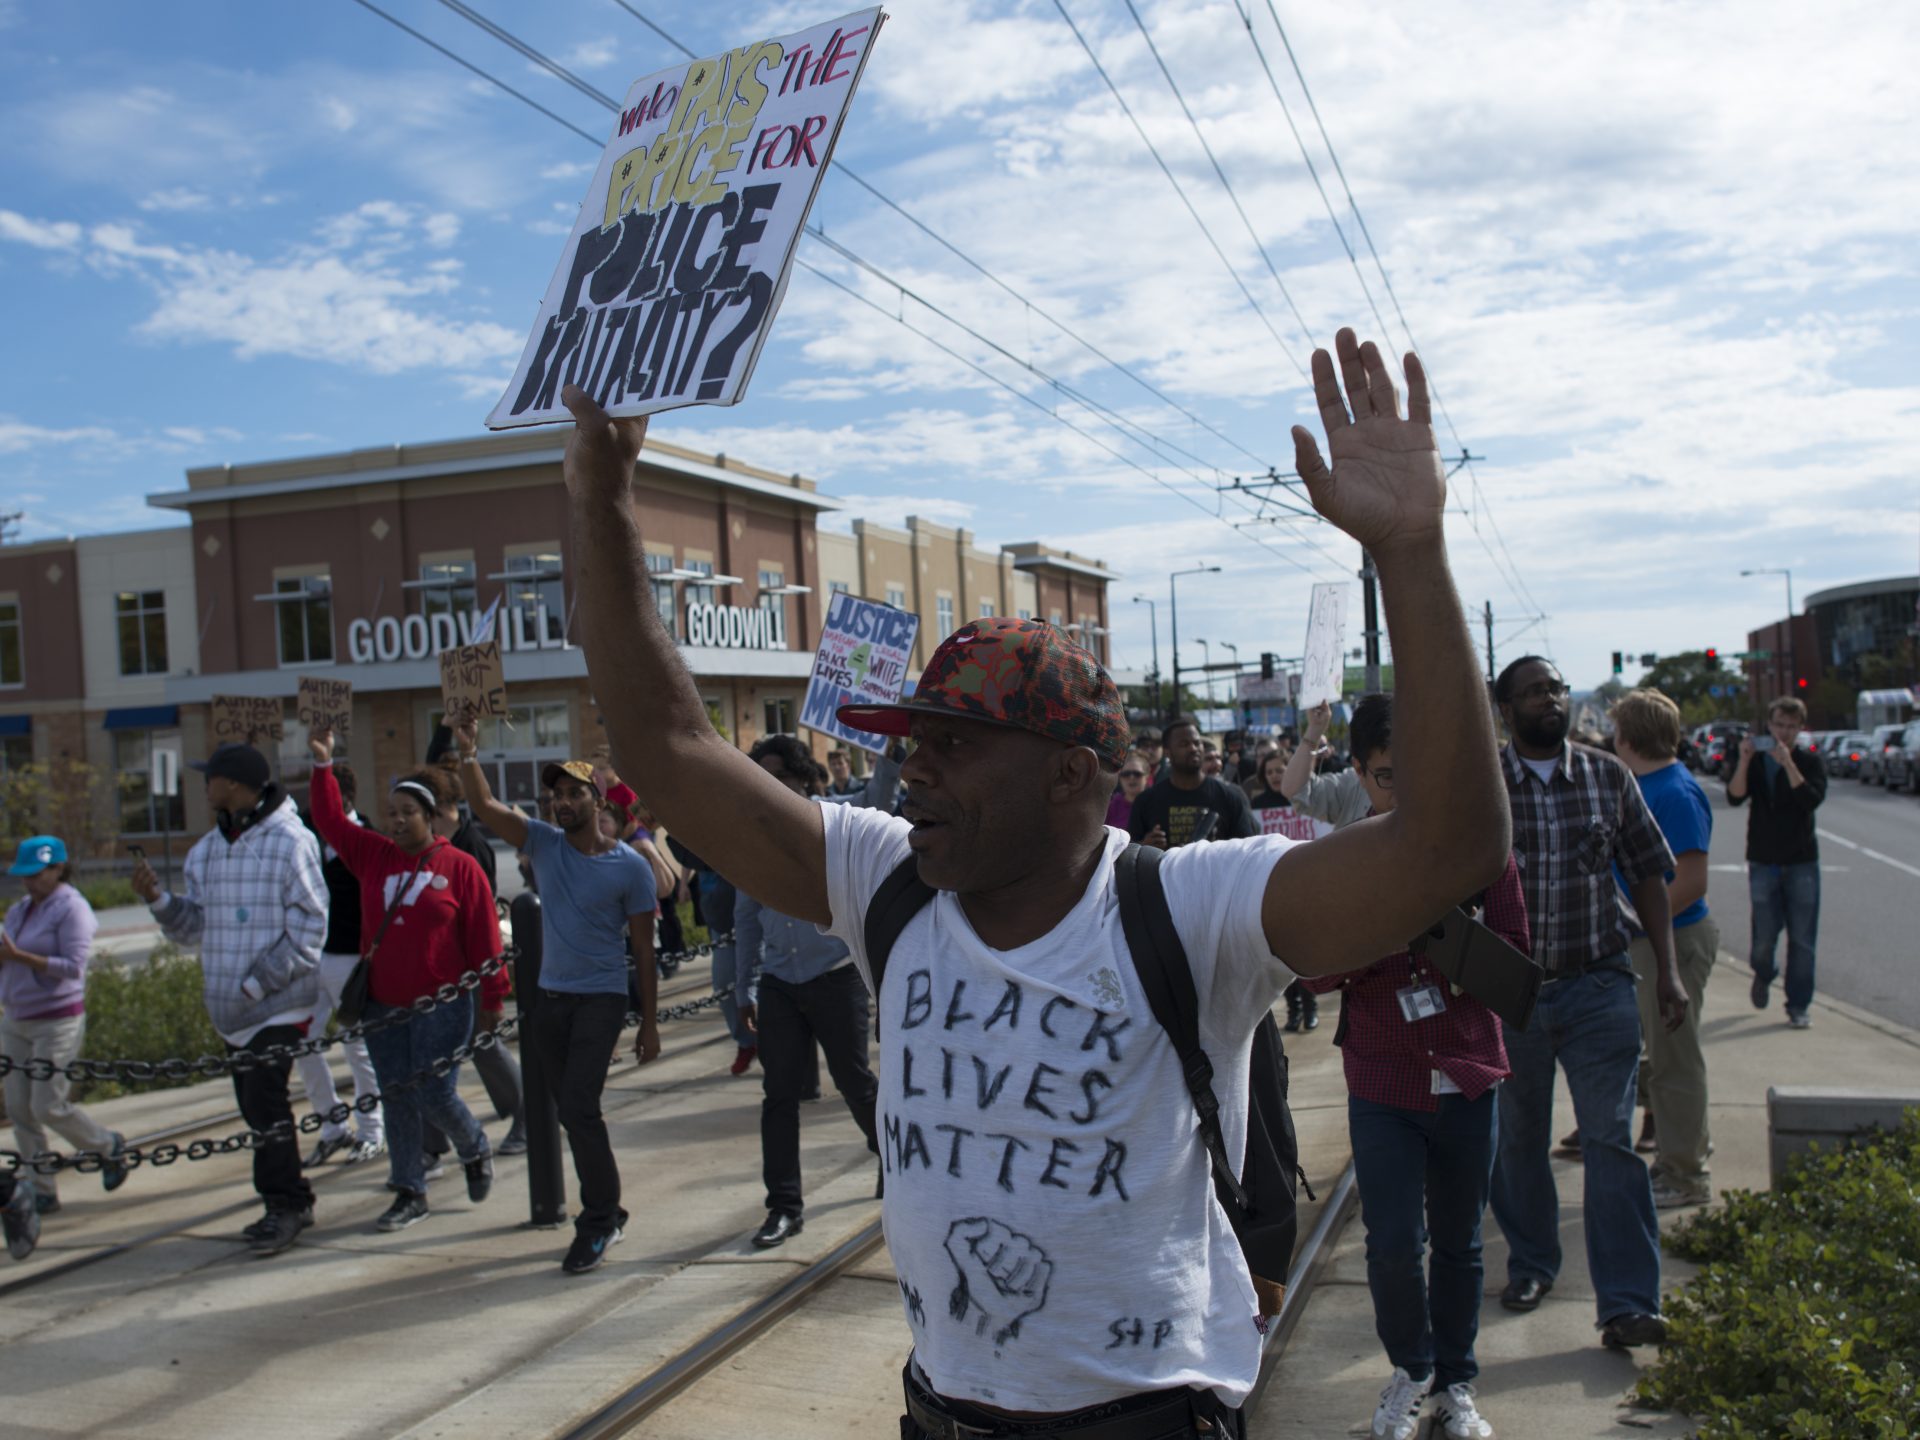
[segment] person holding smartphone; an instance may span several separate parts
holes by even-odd
[[[52,1129],[80,1151],[101,1154],[103,1187],[110,1193],[124,1183],[128,1171],[117,1158],[127,1145],[123,1136],[104,1127],[70,1098],[70,1083],[62,1068],[78,1057],[85,1032],[85,970],[98,922],[89,903],[68,881],[70,866],[66,847],[59,837],[41,834],[22,842],[7,873],[23,878],[27,895],[7,910],[0,939],[0,1051],[18,1067],[33,1061],[50,1061],[55,1071],[47,1080],[32,1079],[23,1068],[10,1069],[4,1080],[4,1095],[19,1152],[28,1158],[49,1150],[47,1131]],[[36,1177],[31,1198],[38,1215],[58,1211],[57,1171]]]
[[[1820,874],[1815,812],[1826,797],[1827,775],[1818,751],[1795,747],[1806,720],[1806,707],[1796,696],[1777,698],[1769,708],[1767,733],[1743,739],[1726,792],[1730,806],[1749,805],[1747,848],[1751,909],[1751,1000],[1756,1009],[1766,1009],[1771,985],[1777,974],[1776,949],[1783,928],[1787,934],[1785,1009],[1788,1024],[1795,1029],[1809,1028],[1815,973],[1815,947],[1820,901]]]

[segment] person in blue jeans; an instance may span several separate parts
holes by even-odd
[[[1510,1311],[1532,1311],[1552,1288],[1562,1262],[1558,1197],[1549,1156],[1556,1068],[1564,1069],[1578,1124],[1584,1165],[1584,1236],[1602,1342],[1615,1349],[1662,1342],[1659,1234],[1648,1168],[1634,1151],[1632,1127],[1642,1038],[1628,928],[1616,896],[1613,866],[1617,865],[1654,953],[1657,1006],[1669,1031],[1683,1025],[1690,1003],[1678,970],[1666,878],[1675,860],[1631,773],[1614,756],[1568,742],[1568,687],[1550,660],[1527,655],[1511,663],[1495,682],[1495,700],[1512,739],[1501,759],[1513,815],[1513,836],[1536,958],[1547,972],[1533,1018],[1525,1030],[1504,1029],[1511,1076],[1500,1089],[1498,1150],[1490,1201],[1509,1247],[1508,1281],[1500,1300]]]
[[[1748,807],[1747,857],[1751,905],[1752,1003],[1756,1009],[1766,1009],[1771,985],[1778,974],[1776,952],[1782,929],[1787,935],[1784,1008],[1789,1025],[1797,1029],[1810,1028],[1809,1010],[1815,987],[1815,947],[1820,901],[1820,877],[1815,812],[1826,796],[1827,777],[1818,751],[1796,746],[1806,720],[1805,705],[1795,697],[1780,697],[1770,705],[1767,735],[1742,739],[1734,772],[1725,791],[1730,805]]]

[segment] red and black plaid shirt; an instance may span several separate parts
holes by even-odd
[[[1302,980],[1317,993],[1341,989],[1344,1069],[1350,1093],[1371,1102],[1430,1113],[1439,1107],[1432,1080],[1436,1070],[1451,1080],[1468,1099],[1477,1099],[1510,1073],[1499,1019],[1485,1005],[1463,992],[1458,994],[1429,962],[1404,950],[1353,973]],[[1528,918],[1517,866],[1511,855],[1505,872],[1486,893],[1482,922],[1512,945],[1531,954]],[[1397,994],[1410,984],[1437,984],[1447,999],[1445,1011],[1411,1023],[1402,1014]]]

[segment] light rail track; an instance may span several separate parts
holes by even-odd
[[[807,1304],[809,1300],[872,1253],[882,1242],[880,1222],[874,1221],[770,1294],[748,1305],[641,1378],[633,1386],[584,1419],[555,1434],[551,1440],[610,1440],[636,1431],[650,1416]],[[1329,1263],[1340,1234],[1357,1207],[1356,1173],[1350,1161],[1332,1188],[1316,1222],[1294,1262],[1280,1313],[1273,1321],[1264,1346],[1260,1375],[1245,1407],[1250,1416],[1258,1411],[1277,1365]]]
[[[32,1266],[27,1272],[0,1282],[0,1299],[80,1271],[213,1222],[257,1209],[260,1202],[251,1192],[243,1198],[145,1232],[110,1242],[62,1260]],[[240,1110],[234,1109],[207,1115],[149,1133],[129,1137],[129,1145],[140,1148],[243,1122]],[[655,1066],[727,1039],[725,1030],[671,1048],[664,1045]],[[308,1173],[309,1182],[318,1186],[353,1172],[356,1167],[330,1166]],[[693,983],[678,987],[669,995],[663,983],[660,1003],[690,995],[704,987]],[[624,1058],[624,1051],[616,1051],[616,1060]]]

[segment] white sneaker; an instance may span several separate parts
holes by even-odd
[[[1381,1393],[1381,1400],[1373,1416],[1371,1434],[1377,1440],[1412,1440],[1419,1428],[1420,1413],[1431,1383],[1431,1378],[1415,1381],[1401,1367],[1396,1367],[1388,1384]]]
[[[1494,1429],[1477,1411],[1473,1386],[1463,1382],[1448,1386],[1435,1403],[1434,1416],[1446,1440],[1492,1440]]]

